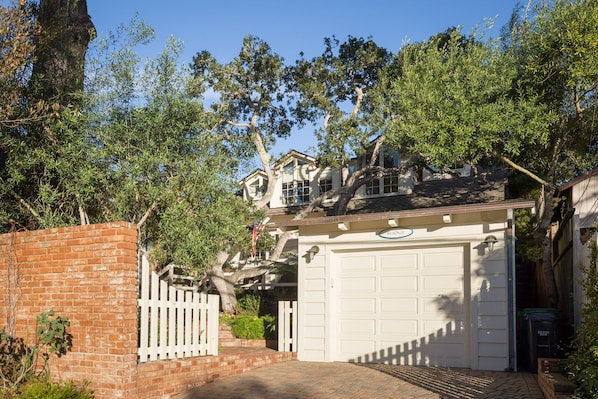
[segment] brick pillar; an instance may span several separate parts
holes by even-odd
[[[52,359],[51,370],[53,377],[77,382],[90,381],[96,399],[135,398],[137,389],[136,373],[137,361],[137,291],[138,287],[137,248],[137,232],[134,225],[123,222],[94,225],[68,227],[0,235],[0,286],[4,287],[0,304],[0,328],[6,328],[11,313],[9,304],[16,305],[15,320],[15,335],[31,341],[35,336],[35,318],[40,312],[53,310],[59,315],[68,317],[71,323],[68,330],[72,335],[72,351],[59,359]]]

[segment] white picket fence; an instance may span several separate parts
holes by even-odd
[[[150,270],[150,266],[146,257],[142,255],[140,275],[140,297],[138,301],[140,317],[139,346],[138,350],[139,362],[143,363],[149,361],[218,354],[219,297],[180,289],[168,285],[168,281],[160,280],[156,272]]]
[[[298,323],[297,310],[297,301],[279,301],[278,318],[278,351],[283,352],[297,352],[297,327]]]

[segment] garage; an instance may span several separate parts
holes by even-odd
[[[332,276],[331,300],[332,357],[333,361],[455,367],[469,367],[469,310],[466,306],[469,295],[468,270],[464,256],[465,248],[461,245],[438,247],[391,248],[385,247],[362,250],[338,251],[333,254],[335,269]]]

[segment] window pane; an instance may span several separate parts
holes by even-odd
[[[366,184],[366,195],[375,195],[380,194],[380,181],[379,179],[375,179],[370,182]]]
[[[319,195],[323,194],[328,191],[332,189],[332,178],[330,177],[327,177],[319,179],[318,183]]]
[[[384,177],[384,193],[391,193],[398,192],[398,178],[397,174],[392,176],[388,176]]]

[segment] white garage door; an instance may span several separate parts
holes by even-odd
[[[464,257],[464,248],[458,247],[426,248],[338,253],[337,273],[333,280],[334,311],[332,336],[333,360],[338,361],[455,367],[469,367],[469,348],[468,307],[464,306],[466,295]]]

